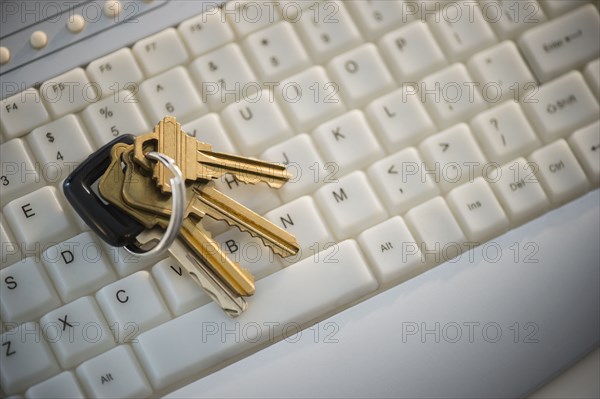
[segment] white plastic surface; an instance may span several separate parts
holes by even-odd
[[[387,397],[391,398],[438,397],[522,397],[533,391],[593,348],[598,347],[600,330],[600,274],[597,244],[600,240],[600,191],[596,191],[494,240],[502,251],[494,263],[479,247],[465,254],[456,262],[448,262],[320,323],[315,328],[323,329],[327,322],[338,327],[334,343],[316,342],[309,330],[296,342],[283,341],[215,373],[169,394],[168,398],[289,397]],[[485,323],[497,323],[503,331],[498,342],[488,342],[485,338],[494,338],[492,326],[487,336],[482,333]],[[454,324],[458,323],[462,333],[458,342],[452,342],[455,335],[441,335],[445,325],[448,333]],[[434,331],[439,323],[439,342],[435,341],[434,333],[421,337],[424,326]],[[473,341],[469,342],[469,327],[467,323],[474,323]],[[517,321],[519,332],[517,343],[512,327]],[[539,250],[534,254],[524,247],[532,244]],[[517,263],[511,247],[520,249]],[[418,328],[414,334],[407,334],[410,327]],[[535,342],[523,342],[528,335]],[[470,383],[460,383],[467,377]],[[527,322],[533,323],[525,330]]]

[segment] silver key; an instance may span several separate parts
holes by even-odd
[[[194,280],[223,310],[229,317],[237,317],[247,309],[247,303],[244,298],[236,295],[230,288],[223,284],[216,274],[199,259],[195,255],[185,242],[180,239],[176,239],[168,250],[169,254],[185,269]],[[155,228],[150,230],[146,230],[136,237],[138,244],[141,248],[154,245],[154,242],[159,240],[165,231],[159,228]]]

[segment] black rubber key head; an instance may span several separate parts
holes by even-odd
[[[68,176],[63,185],[63,190],[68,201],[82,219],[99,237],[112,246],[119,247],[135,243],[135,239],[145,228],[137,221],[111,204],[106,204],[91,188],[94,183],[99,180],[110,164],[111,160],[111,148],[118,143],[134,144],[134,135],[122,135],[105,145],[86,159]]]

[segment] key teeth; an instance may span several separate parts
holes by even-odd
[[[268,243],[262,236],[247,228],[227,219],[223,219],[222,221],[226,222],[229,226],[237,228],[241,232],[247,233],[251,236],[260,239],[263,245],[268,248],[274,253],[282,257],[282,258],[286,258],[295,255],[299,252],[300,248],[299,243],[295,239],[293,243],[289,243],[295,248],[292,250],[281,249],[280,247],[269,245]],[[202,227],[202,228],[212,239],[212,234]],[[210,218],[213,220],[217,220],[218,219]]]

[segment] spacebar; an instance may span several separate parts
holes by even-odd
[[[216,365],[257,345],[284,335],[292,335],[298,331],[298,326],[359,298],[376,289],[378,285],[363,258],[354,240],[348,240],[319,253],[311,256],[256,283],[256,294],[250,298],[248,310],[236,319],[227,318],[216,304],[210,303],[144,333],[139,336],[133,346],[155,389],[161,389]]]

